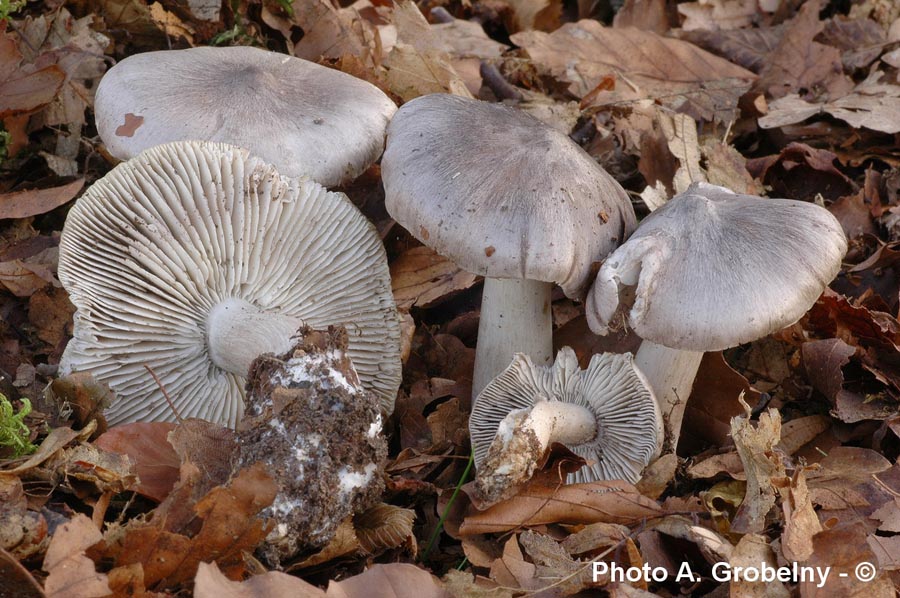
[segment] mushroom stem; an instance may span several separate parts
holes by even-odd
[[[255,358],[264,353],[283,354],[292,348],[291,339],[303,324],[301,319],[263,310],[244,300],[236,298],[229,298],[219,303],[211,309],[206,322],[207,342],[208,352],[214,364],[226,371],[244,377],[248,375],[250,365]]]
[[[643,340],[635,357],[635,364],[643,374],[656,396],[665,425],[666,452],[675,452],[677,446],[686,404],[689,397],[703,356],[703,352],[688,351],[669,348],[647,340]]]
[[[553,356],[551,302],[552,283],[520,279],[502,279],[485,277],[473,379],[472,396],[476,398],[488,383],[508,366],[517,352],[528,355],[534,364],[542,366],[550,364]]]
[[[597,435],[597,423],[594,413],[585,407],[561,401],[550,401],[543,397],[538,397],[533,407],[513,410],[501,421],[484,461],[477,469],[476,489],[482,499],[491,503],[507,498],[521,484],[530,479],[552,442],[556,442],[571,446],[591,441]]]

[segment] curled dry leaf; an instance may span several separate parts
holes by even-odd
[[[656,502],[641,495],[634,486],[620,481],[605,481],[592,483],[563,485],[557,488],[534,485],[528,485],[518,494],[509,500],[503,501],[481,512],[468,512],[460,528],[461,535],[502,532],[525,526],[533,526],[550,523],[588,524],[602,522],[628,525],[660,515],[664,512]]]
[[[22,482],[19,477],[0,475],[0,547],[4,554],[11,558],[21,560],[41,552],[46,549],[48,528],[46,519],[39,513],[28,509],[28,505]]]
[[[26,568],[11,554],[0,548],[0,578],[6,588],[4,592],[12,589],[10,594],[6,594],[3,598],[46,598],[46,595],[40,585]]]
[[[384,503],[380,503],[355,516],[353,520],[354,529],[359,540],[360,548],[368,554],[378,554],[386,550],[398,547],[412,539],[414,543],[413,526],[415,519],[415,511]]]
[[[772,484],[773,479],[782,479],[785,475],[785,469],[779,452],[775,450],[775,445],[780,441],[781,421],[779,412],[772,408],[759,415],[759,425],[755,427],[749,422],[749,414],[745,417],[735,417],[732,421],[732,435],[747,476],[747,484],[745,497],[731,526],[732,531],[739,533],[762,533],[766,527],[766,517],[775,504],[775,490]]]
[[[784,516],[784,528],[781,539],[782,552],[787,559],[800,562],[807,560],[811,556],[813,549],[813,536],[823,529],[811,502],[803,468],[798,468],[792,478],[779,488]]]

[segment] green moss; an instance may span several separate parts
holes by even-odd
[[[27,399],[21,399],[22,407],[19,412],[15,413],[12,404],[4,395],[0,394],[0,447],[12,447],[14,458],[33,453],[38,447],[29,441],[30,431],[23,419],[32,411],[31,402]]]

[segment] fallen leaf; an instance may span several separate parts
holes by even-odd
[[[167,435],[177,426],[173,422],[137,422],[116,426],[101,435],[94,444],[103,449],[128,456],[134,464],[134,469],[140,481],[134,490],[158,502],[167,496],[178,479],[181,460],[167,439]]]
[[[757,0],[707,0],[678,4],[677,11],[686,18],[681,26],[687,31],[698,29],[709,30],[726,29],[738,29],[750,26],[755,19],[758,9]]]
[[[766,537],[758,534],[745,534],[735,547],[729,562],[731,570],[735,571],[738,566],[745,570],[760,571],[764,566],[773,569],[777,569],[779,565]],[[777,579],[766,581],[749,581],[742,579],[729,581],[729,589],[731,598],[788,598],[792,595],[786,586]]]
[[[780,439],[781,418],[778,410],[770,409],[760,414],[757,427],[753,427],[749,420],[749,409],[746,417],[736,417],[732,419],[732,435],[747,476],[747,485],[745,497],[730,528],[737,533],[762,533],[766,527],[766,516],[775,505],[775,490],[772,484],[772,479],[782,479],[785,475],[785,468],[780,456],[774,447]]]
[[[846,122],[855,128],[865,128],[891,134],[900,132],[900,85],[880,82],[885,73],[878,71],[872,71],[867,78],[847,93],[832,101],[826,102],[808,102],[797,94],[790,94],[769,103],[769,112],[758,120],[760,127],[767,129],[775,128],[802,122],[815,115],[826,113]]]
[[[698,119],[730,121],[739,97],[755,78],[754,74],[707,52],[685,41],[663,37],[651,32],[632,28],[607,28],[593,20],[583,20],[576,23],[567,23],[550,34],[532,31],[511,35],[512,42],[525,50],[534,62],[558,80],[568,85],[568,90],[579,99],[590,95],[589,106],[599,107],[650,99],[655,100],[672,109]],[[612,78],[614,85],[611,91],[594,89],[607,78]]]
[[[662,510],[657,503],[643,496],[632,485],[619,481],[609,481],[584,484],[563,485],[558,488],[526,486],[521,492],[509,500],[503,501],[481,512],[469,511],[460,527],[460,534],[467,535],[502,532],[521,527],[553,523],[587,524],[599,522],[629,524],[662,514]]]
[[[835,200],[854,191],[856,185],[834,165],[838,156],[829,150],[815,148],[799,142],[791,142],[777,154],[748,160],[746,166],[753,177],[772,187],[771,197],[785,197],[812,202],[818,194],[829,200]]]
[[[531,590],[538,589],[540,585],[535,578],[537,569],[535,565],[525,560],[516,535],[512,535],[504,544],[503,554],[490,566],[490,578],[502,586],[512,588],[530,589]]]
[[[93,561],[85,555],[85,551],[102,541],[102,534],[87,516],[80,514],[58,528],[53,535],[44,560],[43,569],[49,573],[44,583],[45,592],[48,598],[98,598],[105,597],[111,593],[106,575],[97,572]]]
[[[900,570],[900,537],[896,536],[887,537],[870,534],[867,538],[867,543],[877,559],[879,570],[888,571],[893,571]]]
[[[0,219],[13,218],[24,218],[44,213],[54,209],[66,203],[74,198],[82,188],[85,180],[81,178],[61,186],[44,189],[37,189],[18,191],[10,193],[0,194]]]
[[[5,583],[3,598],[47,598],[41,586],[24,566],[8,552],[0,548],[0,578]]]
[[[813,551],[809,560],[803,564],[810,567],[831,567],[830,573],[824,581],[817,579],[802,580],[799,585],[801,598],[828,598],[838,596],[844,597],[893,598],[895,593],[893,584],[883,571],[874,566],[872,578],[861,580],[857,575],[857,566],[864,562],[873,564],[877,562],[877,558],[867,543],[867,535],[864,524],[857,523],[849,525],[839,525],[819,533],[813,538]]]
[[[669,18],[666,12],[666,0],[625,0],[624,4],[616,13],[613,19],[613,26],[617,28],[633,27],[654,32],[661,35],[666,33],[670,28]],[[583,18],[589,15],[578,15]]]
[[[470,288],[478,281],[479,277],[460,269],[452,262],[425,246],[412,248],[399,256],[390,264],[392,290],[399,309],[407,310],[414,306],[424,308],[431,307],[445,301],[461,291]]]
[[[33,65],[22,65],[22,56],[13,37],[5,29],[0,32],[0,118],[34,111],[50,103],[61,88],[65,79],[65,74],[56,64],[38,68]]]
[[[326,593],[320,589],[296,577],[276,571],[271,571],[261,575],[253,576],[244,581],[232,581],[221,572],[215,563],[200,563],[194,581],[194,597],[199,598],[264,598],[280,596],[291,596],[297,598],[325,598]]]
[[[46,551],[48,525],[42,514],[28,509],[28,504],[21,479],[17,477],[0,475],[0,548],[5,556],[21,560]]]
[[[331,581],[325,594],[326,598],[450,598],[449,594],[442,588],[438,579],[423,569],[411,564],[403,563],[375,564],[362,573],[339,582]]]
[[[564,596],[574,595],[584,589],[597,586],[593,579],[593,570],[590,562],[582,562],[572,558],[566,550],[554,539],[546,535],[540,534],[528,529],[519,536],[520,543],[535,565],[535,576],[546,585],[552,585],[552,591],[557,592]]]
[[[703,30],[685,31],[679,34],[681,38],[755,73],[761,72],[765,65],[768,56],[778,45],[784,32],[784,25],[780,26],[730,30]]]
[[[379,554],[386,550],[399,547],[414,537],[413,530],[413,524],[416,518],[415,511],[384,503],[380,503],[353,517],[353,524],[361,549],[369,554]]]
[[[811,502],[803,468],[798,468],[787,484],[779,488],[784,516],[784,528],[781,538],[781,545],[784,556],[791,561],[804,562],[811,556],[813,551],[813,536],[823,529]]]
[[[851,80],[843,74],[840,51],[836,48],[813,41],[825,26],[818,18],[823,0],[811,0],[804,3],[795,17],[788,22],[778,44],[767,57],[755,89],[766,92],[769,97],[777,99],[791,93],[803,93],[813,98],[823,97],[827,99],[834,100],[848,93],[853,85]]]

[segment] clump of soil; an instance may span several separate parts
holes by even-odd
[[[258,461],[268,464],[270,473],[279,484],[279,492],[274,502],[261,515],[275,519],[275,526],[261,550],[261,556],[272,565],[278,566],[304,550],[323,545],[331,539],[342,520],[376,503],[383,490],[383,463],[387,454],[378,397],[361,386],[350,359],[346,356],[347,334],[343,327],[330,327],[325,332],[303,327],[299,332],[301,338],[291,351],[281,356],[262,355],[252,363],[248,379],[246,412],[238,427],[241,455],[236,470]]]

